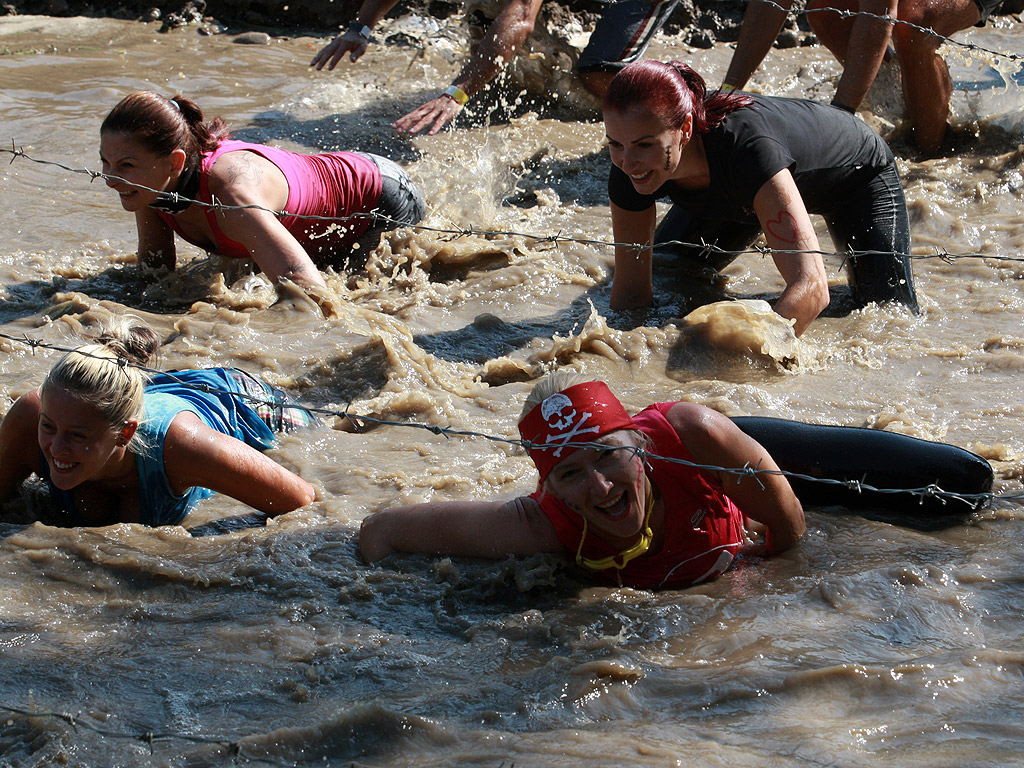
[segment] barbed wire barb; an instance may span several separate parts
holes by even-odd
[[[330,216],[310,214],[292,214],[285,211],[279,211],[255,204],[241,205],[228,205],[216,201],[208,202],[180,195],[176,199],[180,202],[186,201],[214,211],[257,210],[281,217],[343,223],[372,216],[390,226],[458,238],[474,235],[486,238],[519,237],[536,242],[562,242],[606,248],[622,248],[637,251],[675,246],[694,250],[703,257],[714,254],[733,258],[748,254],[758,254],[762,256],[792,256],[806,254],[841,257],[845,260],[862,256],[887,256],[895,258],[909,258],[913,260],[940,258],[944,260],[982,259],[1024,263],[1024,256],[972,253],[911,254],[895,251],[871,250],[856,251],[851,248],[841,251],[829,251],[821,249],[779,249],[757,243],[742,249],[730,250],[702,240],[698,243],[675,240],[660,242],[653,245],[610,241],[578,236],[570,237],[560,233],[552,234],[521,232],[513,230],[491,230],[471,228],[439,227],[422,224],[411,224],[380,214],[357,213],[346,216]],[[112,174],[104,174],[86,169],[74,168],[58,162],[33,157],[22,151],[0,148],[0,153],[12,152],[12,158],[21,157],[33,163],[57,167],[72,173],[87,174],[93,177],[119,181],[134,188],[170,198],[170,193],[133,183]]]
[[[1013,494],[961,494],[945,490],[934,483],[923,488],[877,488],[864,482],[817,477],[786,470],[763,469],[758,466],[729,467],[703,464],[694,461],[660,455],[626,446],[616,446],[590,441],[568,442],[539,442],[522,438],[512,438],[479,431],[407,421],[398,421],[365,414],[351,413],[351,400],[345,410],[334,409],[310,405],[294,400],[271,399],[220,388],[206,384],[189,382],[178,376],[188,371],[163,371],[129,362],[129,366],[148,374],[167,377],[182,386],[217,395],[225,395],[272,408],[302,409],[310,413],[344,418],[355,424],[359,421],[385,426],[423,430],[448,439],[455,437],[476,438],[529,451],[541,449],[570,447],[603,450],[640,450],[644,457],[710,471],[757,478],[760,484],[760,474],[773,474],[815,483],[848,487],[854,481],[858,492],[868,491],[887,494],[933,495],[944,500],[958,499],[975,509],[988,502],[995,500],[1017,501],[1024,498],[1024,492]],[[80,354],[109,362],[111,358],[101,357],[74,347],[65,347],[36,340],[33,346],[64,352],[76,351]],[[20,343],[20,338],[0,332],[0,337]]]
[[[824,7],[812,9],[788,9],[773,0],[757,0],[782,11],[791,16],[808,16],[821,13],[834,13],[845,19],[860,17],[868,17],[883,21],[893,26],[906,26],[930,37],[935,37],[946,43],[972,51],[987,53],[994,56],[1014,61],[1023,60],[1024,55],[995,50],[973,43],[961,41],[941,34],[929,27],[921,26],[897,17],[892,17],[887,13],[882,15],[865,11],[854,11],[832,7]]]

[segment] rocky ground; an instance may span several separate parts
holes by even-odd
[[[322,33],[347,23],[354,15],[362,0],[221,0],[208,4],[206,0],[8,0],[0,0],[0,14],[37,14],[59,16],[101,16],[149,21],[162,20],[165,30],[186,24],[194,24],[213,32],[228,30],[235,32],[257,29],[272,33],[302,31]],[[742,0],[681,0],[664,31],[671,33],[685,31],[688,43],[696,47],[709,47],[717,42],[735,42],[746,1]],[[545,4],[544,13],[557,22],[561,17],[574,16],[585,25],[597,17],[608,0],[558,0]],[[398,3],[391,14],[396,15],[412,10],[442,18],[460,13],[464,4],[458,0],[410,0]],[[784,46],[814,43],[813,36],[793,25],[780,36],[779,44]]]
[[[195,25],[208,32],[259,30],[270,33],[312,32],[319,33],[348,24],[363,0],[218,0],[213,4],[200,0],[0,0],[0,15],[97,16],[163,22],[163,31],[184,25]],[[716,42],[736,42],[747,0],[681,0],[663,31],[672,34],[685,32],[687,45],[708,49]],[[551,0],[542,11],[555,23],[573,16],[586,27],[599,15],[603,6],[613,0]],[[444,18],[460,13],[464,6],[462,0],[408,0],[396,4],[390,15],[395,16],[412,11]],[[816,44],[816,39],[801,16],[789,21],[777,40],[777,47],[791,47]],[[1005,0],[998,14],[1020,14],[1024,9],[1024,0]],[[794,0],[794,9],[802,8],[807,0]]]

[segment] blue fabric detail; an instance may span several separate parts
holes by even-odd
[[[173,418],[185,410],[195,413],[203,423],[216,431],[236,438],[261,451],[277,446],[273,431],[248,404],[247,400],[236,395],[245,391],[231,375],[231,369],[216,368],[155,375],[146,387],[144,399],[144,418],[139,431],[148,449],[145,455],[137,456],[140,500],[140,523],[151,526],[178,524],[200,501],[214,494],[212,490],[200,487],[192,487],[182,496],[176,496],[170,487],[164,468],[163,443]],[[71,494],[52,485],[46,459],[41,457],[41,475],[53,496],[73,525],[86,524],[77,511]],[[195,387],[207,387],[215,391],[205,392]]]

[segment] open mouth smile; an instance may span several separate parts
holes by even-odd
[[[614,522],[623,518],[629,513],[630,502],[627,494],[623,491],[610,501],[600,505],[595,505],[595,509],[603,515],[607,519]]]

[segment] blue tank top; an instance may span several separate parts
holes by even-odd
[[[170,487],[164,468],[163,453],[166,434],[175,416],[184,411],[193,412],[205,424],[216,431],[236,438],[261,451],[276,446],[275,434],[244,398],[236,397],[246,391],[232,375],[232,369],[215,368],[154,375],[144,393],[144,417],[138,429],[147,449],[145,453],[136,457],[140,499],[140,523],[151,526],[178,524],[201,500],[214,494],[209,488],[192,487],[182,496],[176,495]],[[52,485],[46,460],[42,459],[40,473],[55,499],[72,524],[83,524],[70,493]]]

